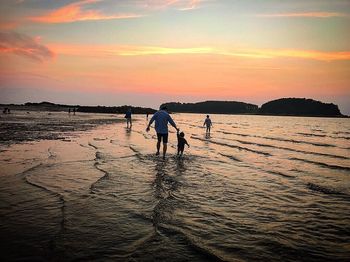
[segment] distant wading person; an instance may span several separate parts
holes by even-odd
[[[132,126],[132,118],[131,120],[132,113],[131,108],[129,108],[126,113],[125,116],[127,123],[127,128],[131,128]]]
[[[158,111],[153,115],[146,129],[147,133],[150,129],[151,124],[155,121],[155,128],[157,135],[157,140],[158,138],[157,145],[157,150],[156,155],[159,155],[161,141],[163,140],[163,159],[165,159],[165,157],[167,149],[168,137],[168,123],[170,123],[177,131],[178,129],[175,123],[167,111],[167,108],[164,106]]]
[[[204,122],[203,126],[206,126],[206,133],[210,134],[210,132],[212,124],[211,119],[210,120],[209,116],[208,114]]]

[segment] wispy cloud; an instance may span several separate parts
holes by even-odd
[[[104,57],[125,56],[139,56],[162,55],[189,54],[209,54],[214,52],[213,48],[207,47],[200,47],[178,48],[165,47],[153,46],[134,46],[116,45],[98,46],[76,45],[57,44],[53,44],[49,46],[58,54],[66,55],[89,56],[100,56]]]
[[[102,1],[100,0],[84,0],[80,1],[66,5],[62,7],[42,15],[31,17],[29,19],[30,21],[42,23],[66,23],[82,21],[97,20],[123,19],[140,17],[143,15],[133,14],[116,14],[110,15],[104,14],[99,11],[95,10],[86,10],[83,8],[87,5]]]
[[[173,8],[182,11],[186,11],[190,10],[197,9],[203,0],[147,0],[145,6],[148,8],[156,9],[160,9]]]
[[[0,30],[10,30],[16,28],[18,26],[18,22],[8,21],[1,21],[0,19]]]
[[[239,56],[255,58],[265,58],[269,59],[276,58],[289,58],[308,59],[322,61],[329,61],[350,60],[350,51],[327,51],[329,52],[321,51],[309,50],[287,49],[241,49],[234,51],[219,51],[218,53],[225,55],[234,56]]]
[[[104,56],[108,57],[119,56],[140,56],[163,55],[193,55],[202,54],[226,56],[239,57],[243,57],[249,59],[263,59],[286,58],[305,59],[323,61],[331,61],[350,60],[350,51],[345,51],[337,52],[331,51],[327,52],[323,51],[288,49],[256,49],[252,48],[246,49],[225,49],[205,46],[199,47],[178,48],[154,46],[96,46],[74,45],[49,45],[57,54],[85,56]]]
[[[125,56],[132,56],[153,55],[163,55],[184,54],[206,54],[211,53],[215,50],[209,47],[202,47],[180,48],[176,48],[145,46],[138,46],[134,47],[130,46],[128,47],[121,47],[116,49],[115,52],[116,55]]]
[[[179,9],[179,10],[183,11],[194,10],[192,9],[197,9],[201,1],[199,0],[194,0],[190,1],[189,2],[187,5],[187,6],[184,7]]]
[[[341,17],[350,17],[350,15],[345,13],[333,12],[303,12],[299,13],[286,13],[266,14],[259,14],[255,16],[261,17],[274,18],[278,17],[285,18],[301,17],[308,18],[322,18]]]
[[[54,53],[50,49],[44,45],[40,44],[39,39],[37,38],[33,38],[29,36],[15,32],[0,32],[0,53],[8,53],[13,54],[27,58],[38,62],[42,62],[46,60],[50,59],[54,57]]]

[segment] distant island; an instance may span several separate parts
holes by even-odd
[[[89,106],[71,105],[57,104],[49,102],[45,102],[35,103],[28,102],[23,105],[9,104],[0,106],[4,107],[8,107],[12,110],[17,110],[40,111],[67,111],[75,109],[77,111],[75,112],[94,113],[119,114],[125,113],[130,107],[134,114],[153,114],[157,111],[151,108],[147,108],[130,106],[125,105],[121,106],[115,106],[111,107],[105,106]]]
[[[162,104],[161,107],[166,106],[171,113],[182,113],[225,114],[240,114],[263,115],[292,116],[332,117],[348,117],[343,115],[342,115],[337,105],[330,103],[325,103],[311,99],[301,98],[282,98],[264,103],[259,109],[259,106],[254,104],[234,101],[209,101],[194,103],[187,103],[171,102]],[[76,112],[93,113],[122,114],[126,112],[131,107],[133,114],[154,114],[157,110],[150,108],[136,107],[127,105],[119,106],[91,106],[69,105],[57,104],[49,102],[33,103],[28,102],[23,105],[8,104],[6,105],[0,105],[3,109],[37,111],[64,111],[75,110]]]
[[[338,117],[345,117],[340,111],[337,105],[330,103],[325,103],[311,99],[301,98],[282,98],[276,100],[270,101],[264,104],[259,108],[258,106],[253,104],[233,101],[209,101],[194,103],[183,103],[171,102],[162,104],[162,106],[167,106],[170,112],[193,113],[209,113],[232,114],[244,114],[267,115],[292,116]]]
[[[242,102],[230,101],[204,101],[206,102],[190,103],[179,103],[175,102],[165,103],[160,106],[167,106],[169,111],[173,112],[192,113],[206,113],[229,114],[254,114],[258,113],[258,109],[259,109],[257,105]]]
[[[283,98],[271,101],[264,104],[259,109],[259,114],[270,115],[298,116],[319,116],[336,117],[343,116],[340,111],[337,105],[330,103],[325,103],[311,99],[299,98]]]

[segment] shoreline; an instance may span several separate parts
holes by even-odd
[[[248,113],[226,113],[224,112],[220,113],[214,112],[216,113],[210,112],[177,112],[173,111],[169,114],[201,114],[222,115],[226,115],[259,116],[263,116],[286,117],[296,117],[319,118],[346,118],[344,119],[350,118],[350,115],[336,115],[332,116],[322,115],[298,115],[276,114],[270,114]],[[5,104],[1,104],[0,107],[9,107],[12,111],[10,115],[16,111],[29,112],[59,112],[68,114],[68,108],[71,106],[63,107],[49,107],[27,106],[23,105]],[[107,115],[111,115],[122,116],[125,114],[119,112],[115,113],[99,112],[76,112],[82,114],[97,114],[106,116]],[[147,114],[143,112],[141,113],[137,112],[132,115],[144,115]],[[8,114],[0,114],[0,120],[4,116]],[[152,113],[148,114],[152,116]],[[70,114],[73,116],[73,113]]]
[[[30,142],[42,140],[54,140],[69,141],[70,137],[74,137],[79,132],[87,131],[103,125],[123,123],[124,119],[119,116],[93,113],[78,113],[75,115],[64,112],[37,111],[29,113],[24,111],[16,111],[10,114],[6,114],[0,117],[0,147],[5,146],[9,146],[13,144]]]
[[[314,115],[282,115],[264,114],[246,113],[220,113],[202,112],[169,112],[172,114],[182,114],[180,113],[187,114],[201,114],[220,115],[224,115],[251,116],[263,116],[282,117],[299,117],[318,118],[350,118],[350,116],[345,115],[339,116],[332,116]]]

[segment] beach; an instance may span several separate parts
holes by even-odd
[[[69,115],[65,112],[33,112],[15,111],[10,115],[1,115],[0,172],[0,232],[2,245],[1,260],[70,261],[78,260],[91,261],[350,261],[350,120],[346,118],[320,118],[237,115],[210,115],[214,125],[210,136],[206,135],[203,126],[205,114],[171,114],[189,143],[191,148],[185,148],[184,158],[176,158],[176,131],[170,126],[168,153],[165,160],[155,155],[156,134],[153,128],[146,133],[147,122],[146,115],[133,115],[133,127],[127,130],[124,115],[83,114]]]

